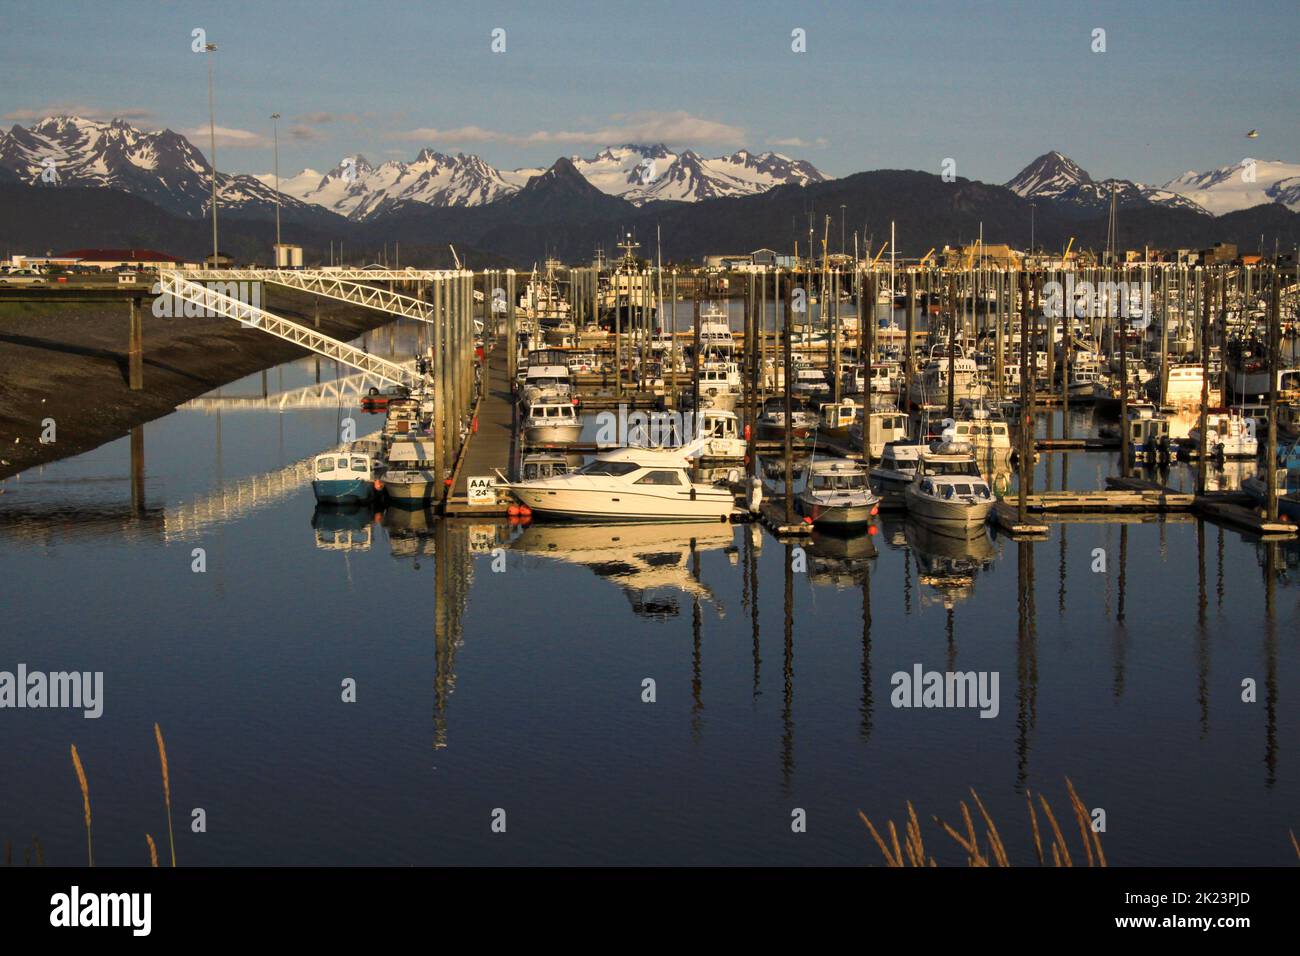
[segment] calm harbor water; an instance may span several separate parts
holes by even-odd
[[[166,734],[180,864],[687,863],[880,863],[858,813],[901,822],[911,799],[941,864],[965,859],[928,817],[954,820],[973,786],[999,824],[1013,861],[1033,858],[1024,790],[1042,791],[1068,817],[1067,774],[1088,806],[1106,810],[1105,848],[1112,865],[1284,864],[1294,859],[1286,831],[1300,826],[1300,552],[1192,520],[1054,525],[1048,541],[1023,545],[995,535],[958,543],[894,517],[857,539],[813,538],[803,571],[789,548],[755,526],[608,526],[443,522],[421,513],[317,515],[310,489],[289,467],[337,441],[340,420],[355,417],[361,434],[381,424],[349,403],[266,409],[258,374],[143,428],[143,476],[133,486],[129,437],[7,481],[0,497],[0,669],[103,671],[104,716],[27,709],[0,711],[0,840],[40,840],[50,864],[85,860],[80,797],[67,748],[76,743],[89,777],[98,863],[145,864],[147,831],[162,845],[166,827],[152,723]],[[923,668],[996,672],[1000,712],[892,707],[891,674]],[[1119,467],[1114,453],[1042,454],[1036,487],[1096,488]],[[270,396],[315,384],[316,360],[308,358],[266,373]],[[368,346],[380,354],[410,354],[416,332],[372,332]],[[1096,433],[1089,412],[1074,413],[1072,434]],[[207,833],[190,832],[191,809],[206,811]],[[791,832],[793,809],[807,810],[807,833]],[[1164,480],[1187,487],[1192,473],[1177,465]],[[356,680],[356,703],[340,700],[344,679]],[[192,572],[193,549],[205,549],[206,572]],[[1241,701],[1246,678],[1258,684],[1256,703]],[[506,833],[491,830],[495,809],[506,811]],[[655,680],[656,702],[642,702],[644,679]]]

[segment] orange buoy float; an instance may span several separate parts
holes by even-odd
[[[507,510],[507,514],[512,517],[517,517],[520,513],[520,506],[516,504],[510,504]]]
[[[384,486],[383,487],[383,482],[379,479],[375,479],[373,482],[373,486],[375,491],[382,491]]]
[[[869,536],[874,536],[878,534],[878,528],[874,525],[870,525],[868,530]]]
[[[519,513],[521,517],[527,517],[531,516],[532,512],[531,508],[525,504],[521,504],[519,507]]]

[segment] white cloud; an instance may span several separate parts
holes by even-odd
[[[484,143],[505,143],[514,145],[569,144],[602,146],[630,142],[652,143],[663,142],[671,145],[738,144],[745,140],[745,130],[740,127],[691,115],[683,111],[643,112],[627,115],[615,114],[615,121],[602,127],[588,130],[539,130],[524,134],[488,129],[474,125],[451,128],[419,128],[391,134],[389,138],[413,142]]]
[[[152,111],[137,107],[131,107],[116,109],[107,109],[80,104],[68,103],[57,103],[38,108],[17,109],[3,115],[5,121],[26,122],[36,121],[52,116],[73,116],[87,119],[105,121],[118,118],[130,121],[148,119],[154,116]]]
[[[272,137],[246,130],[223,127],[219,125],[214,128],[218,147],[233,148],[270,148],[272,144]],[[180,131],[183,135],[202,148],[210,142],[210,132],[208,124]]]
[[[783,138],[773,138],[768,140],[768,145],[779,147],[812,148],[818,148],[828,146],[828,140],[822,136],[810,141],[800,137],[785,137]]]

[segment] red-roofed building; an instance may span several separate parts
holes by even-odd
[[[147,249],[100,249],[91,248],[67,251],[60,259],[75,259],[79,265],[108,270],[122,268],[145,269],[155,269],[161,266],[181,267],[185,265],[185,260],[155,250]]]

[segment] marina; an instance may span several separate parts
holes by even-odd
[[[0,170],[0,868],[12,934],[77,927],[176,942],[215,922],[212,939],[351,946],[427,925],[432,879],[452,906],[487,899],[473,877],[517,879],[511,922],[612,902],[629,877],[663,893],[717,874],[793,885],[787,866],[879,903],[888,925],[1004,944],[1138,928],[1287,930],[1288,875],[1300,862],[1300,134],[1294,120],[1295,11],[1273,0],[1230,10],[1153,0],[1138,5],[746,5],[311,4],[101,6],[65,0],[6,20]]]

